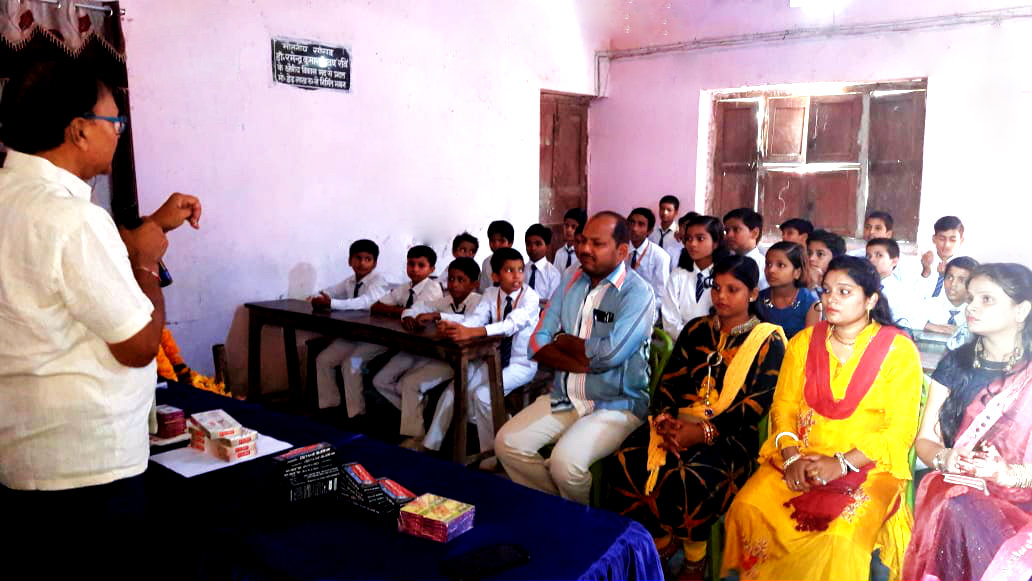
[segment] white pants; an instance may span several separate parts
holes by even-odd
[[[481,452],[493,449],[495,437],[491,403],[488,365],[482,361],[469,367],[467,385],[467,396],[469,416],[476,425]],[[451,383],[440,396],[430,427],[423,442],[424,447],[438,451],[452,421],[454,404],[454,387]],[[526,363],[518,362],[509,365],[502,370],[503,393],[507,394],[530,381],[537,372],[537,364],[530,362]]]
[[[590,466],[596,461],[613,453],[630,433],[644,421],[629,411],[597,410],[581,418],[575,410],[552,413],[550,396],[546,394],[540,397],[505,424],[497,435],[496,455],[510,477],[514,482],[588,505],[591,483]],[[556,443],[548,461],[540,455],[539,450],[546,445]]]
[[[340,365],[344,384],[344,394],[349,418],[365,412],[365,402],[363,393],[362,374],[365,363],[388,349],[384,346],[368,343],[358,343],[337,338],[316,357],[316,370],[319,405],[320,408],[336,407],[340,405],[340,391],[336,382],[335,368]]]
[[[442,361],[418,356],[406,353],[400,353],[390,360],[374,378],[373,383],[377,390],[396,407],[401,410],[399,433],[406,436],[421,437],[425,434],[423,415],[426,393],[442,383],[451,380],[454,374],[452,366]]]

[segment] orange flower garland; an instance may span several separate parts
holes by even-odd
[[[162,332],[162,336],[156,359],[158,376],[170,380],[188,383],[197,388],[222,395],[229,396],[229,390],[223,382],[218,382],[211,378],[195,372],[186,365],[179,348],[170,330],[166,326]]]

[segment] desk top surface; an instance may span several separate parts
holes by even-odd
[[[357,515],[340,506],[315,501],[293,505],[272,501],[276,481],[270,456],[188,479],[152,463],[146,474],[148,499],[196,533],[203,529],[206,536],[184,535],[180,542],[191,547],[177,554],[176,559],[197,559],[202,571],[194,577],[219,578],[347,579],[442,579],[439,560],[493,543],[517,543],[531,554],[531,563],[491,577],[497,579],[657,578],[663,576],[651,537],[641,525],[611,512],[587,507],[514,484],[505,479],[301,418],[273,412],[260,406],[222,397],[174,383],[158,391],[158,402],[179,406],[188,414],[220,407],[246,426],[298,446],[327,440],[335,445],[343,462],[360,461],[375,477],[389,477],[418,494],[429,492],[476,505],[475,528],[446,544],[398,533],[396,522]]]
[[[416,331],[408,331],[403,327],[399,318],[382,315],[373,314],[366,310],[314,310],[308,301],[293,299],[277,300],[245,303],[245,307],[256,310],[316,319],[328,319],[344,325],[361,327],[424,338],[438,342],[451,342],[438,333],[433,325],[427,325]],[[475,337],[461,342],[452,342],[461,345],[475,345],[483,343],[494,343],[500,341],[500,336]]]

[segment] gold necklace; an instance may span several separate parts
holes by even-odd
[[[856,341],[855,336],[852,342],[848,342],[839,337],[838,335],[836,326],[832,325],[832,338],[844,346],[851,347],[855,345]]]

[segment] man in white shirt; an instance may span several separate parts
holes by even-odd
[[[90,178],[109,172],[119,137],[126,125],[109,87],[81,65],[48,64],[35,66],[24,78],[14,79],[4,89],[0,112],[0,139],[9,149],[0,177],[0,369],[0,505],[7,526],[15,533],[6,546],[14,567],[31,561],[40,547],[60,547],[60,557],[32,562],[34,578],[51,577],[53,568],[73,567],[76,575],[101,569],[107,578],[120,577],[144,555],[137,541],[145,519],[142,475],[149,460],[148,415],[154,396],[156,369],[154,363],[166,317],[159,279],[159,263],[169,243],[164,234],[187,221],[198,228],[202,207],[196,197],[176,193],[134,230],[118,229],[105,210],[91,203]],[[118,547],[119,558],[111,558],[111,547]]]
[[[648,235],[649,240],[664,249],[670,257],[670,271],[675,268],[683,246],[678,235],[678,223],[679,199],[672,195],[665,195],[660,200],[658,208],[658,215],[659,223]]]
[[[655,217],[649,208],[640,207],[634,209],[627,218],[630,240],[630,252],[627,258],[627,265],[634,270],[651,285],[654,291],[657,307],[662,304],[666,286],[670,273],[670,255],[658,245],[650,241],[647,237],[655,225]]]

